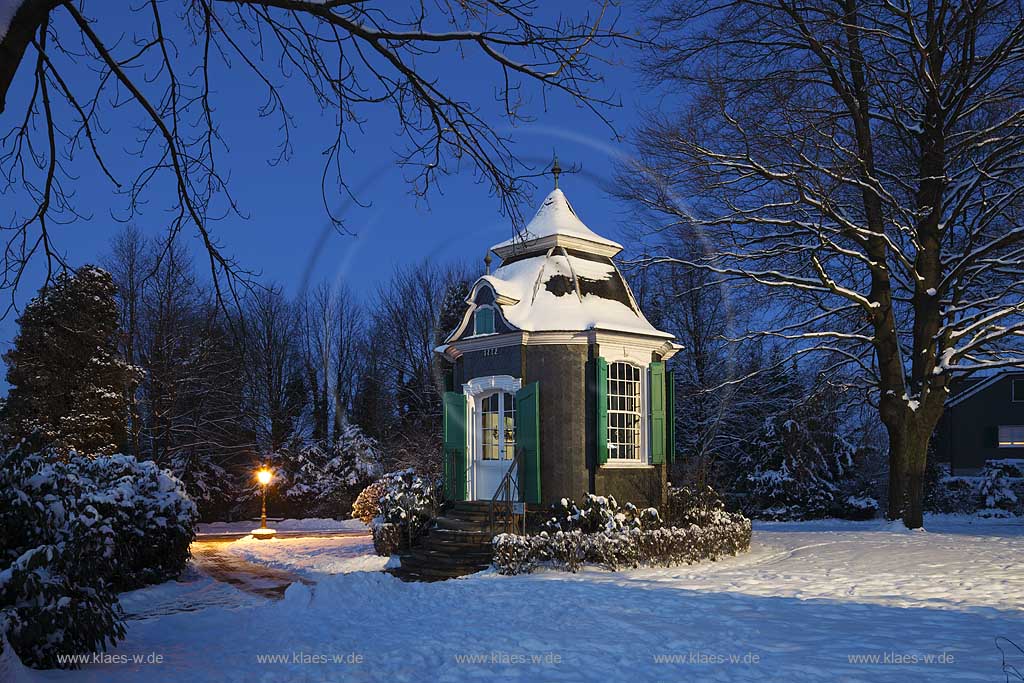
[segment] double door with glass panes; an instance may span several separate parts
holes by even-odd
[[[473,462],[473,497],[478,500],[491,500],[515,456],[515,395],[509,392],[498,391],[483,396],[478,400],[475,418],[475,444]]]

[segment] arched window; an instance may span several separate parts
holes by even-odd
[[[607,389],[608,405],[608,456],[609,460],[628,461],[637,461],[641,459],[641,428],[642,424],[641,381],[641,369],[627,362],[615,362],[608,365],[608,385]]]
[[[481,307],[477,309],[474,315],[474,335],[491,334],[495,332],[494,321],[494,309],[489,307]]]

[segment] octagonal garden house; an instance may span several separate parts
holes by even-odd
[[[646,319],[613,259],[623,246],[592,231],[580,219],[557,184],[519,238],[490,248],[501,260],[500,268],[479,278],[472,286],[463,320],[438,349],[450,363],[449,389],[444,395],[445,493],[448,500],[491,500],[510,467],[519,480],[519,495],[525,503],[546,506],[564,497],[579,500],[586,494],[614,495],[619,502],[659,506],[664,502],[667,467],[673,452],[673,381],[664,364],[679,348],[672,335],[654,328]]]

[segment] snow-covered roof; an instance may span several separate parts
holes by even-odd
[[[611,330],[670,339],[672,335],[658,330],[651,325],[639,310],[622,276],[610,259],[570,253],[563,249],[552,248],[552,253],[523,258],[501,266],[491,275],[482,276],[477,284],[488,283],[498,296],[496,301],[505,320],[516,328],[527,331],[579,331],[593,329]]]
[[[996,371],[982,376],[977,376],[970,378],[969,383],[959,389],[951,396],[946,401],[946,407],[953,407],[982,391],[1008,376],[1015,375],[1019,375],[1024,369],[1020,368],[1001,368]]]
[[[493,246],[492,250],[505,261],[514,254],[520,254],[555,246],[580,247],[609,256],[617,254],[623,247],[612,240],[603,237],[594,232],[581,221],[561,189],[555,188],[544,200],[533,218],[527,225],[519,236]]]
[[[622,249],[620,245],[593,232],[579,220],[562,191],[557,188],[546,197],[527,229],[532,235],[525,241],[503,243],[491,249],[502,258],[502,265],[492,274],[482,276],[475,282],[467,299],[468,307],[460,325],[438,350],[444,352],[448,344],[473,336],[473,315],[479,306],[493,306],[498,314],[493,334],[511,331],[538,332],[580,332],[595,330],[623,333],[659,339],[676,349],[673,335],[656,329],[643,315],[625,279],[611,258]],[[483,289],[493,291],[493,298]]]

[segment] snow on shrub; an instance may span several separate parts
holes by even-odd
[[[867,520],[875,518],[879,511],[880,506],[876,498],[868,495],[860,494],[862,495],[849,495],[838,505],[835,511],[835,516],[845,519],[860,520]]]
[[[379,515],[373,521],[374,546],[379,555],[391,555],[412,544],[436,515],[439,497],[439,487],[437,482],[417,474],[412,468],[386,474],[379,482],[383,490],[379,498]]]
[[[751,538],[751,522],[739,515],[726,513],[730,520],[704,528],[693,525],[685,528],[665,527],[650,529],[633,529],[619,532],[586,534],[576,531],[551,534],[544,532],[536,536],[528,537],[502,533],[493,539],[494,563],[499,573],[509,575],[532,572],[537,566],[544,565],[574,573],[584,564],[595,564],[614,570],[644,566],[672,566],[716,559],[748,550]]]
[[[95,483],[97,492],[92,501],[105,523],[114,530],[113,556],[115,561],[113,578],[117,591],[129,590],[174,578],[183,570],[190,555],[189,548],[195,536],[194,528],[198,517],[197,508],[187,495],[183,483],[152,461],[139,462],[132,456],[114,455],[77,461],[81,472]]]
[[[384,484],[385,492],[380,498],[379,505],[383,522],[403,525],[421,525],[434,517],[437,509],[437,485],[431,479],[418,475],[412,468],[387,474],[381,480]]]
[[[1012,489],[1005,469],[996,467],[986,467],[982,473],[982,477],[978,492],[981,502],[985,510],[991,511],[996,510],[1010,511],[1018,503],[1018,498]]]
[[[264,458],[275,468],[277,478],[274,489],[281,498],[278,508],[281,512],[298,516],[326,516],[339,518],[348,513],[357,494],[382,473],[382,453],[376,440],[362,432],[357,425],[346,425],[333,443],[312,442],[288,446]],[[258,499],[261,490],[254,483],[251,489],[252,500]]]
[[[670,525],[683,527],[693,524],[699,526],[706,526],[712,524],[725,509],[725,505],[718,493],[712,488],[706,485],[702,487],[674,487],[669,484],[667,500],[667,521]]]
[[[1005,459],[994,459],[986,460],[985,465],[985,470],[997,470],[1002,471],[1008,478],[1024,478],[1024,459],[1009,458]]]
[[[115,592],[174,576],[186,563],[196,513],[180,482],[150,463],[139,463],[127,456],[58,459],[48,455],[16,449],[0,458],[0,577],[0,622],[5,623],[7,640],[25,664],[38,667],[68,666],[59,662],[59,655],[104,650],[124,636],[123,616]]]
[[[636,528],[652,528],[660,525],[661,521],[658,511],[653,507],[640,510],[630,502],[620,508],[615,498],[588,494],[584,501],[584,506],[582,510],[571,499],[563,498],[556,504],[552,506],[552,516],[543,524],[543,529],[549,533],[579,531],[584,533],[615,532]]]
[[[380,499],[386,490],[386,486],[384,480],[378,480],[365,488],[360,492],[352,506],[352,518],[361,520],[365,524],[370,525],[373,520],[381,514],[380,509]]]
[[[6,622],[6,639],[22,661],[31,666],[47,668],[58,666],[58,654],[100,651],[124,636],[123,619],[112,584],[114,531],[102,518],[91,500],[95,491],[92,482],[78,473],[77,466],[16,450],[6,454],[0,464],[0,594],[0,621]]]
[[[535,536],[499,535],[493,539],[494,563],[499,573],[510,575],[530,572],[541,565],[575,573],[584,564],[594,564],[614,570],[643,566],[671,566],[736,554],[749,549],[751,534],[751,521],[739,514],[727,513],[715,493],[709,490],[695,495],[686,490],[676,490],[676,513],[680,520],[699,519],[701,524],[682,522],[681,526],[663,527],[660,518],[649,509],[631,515],[618,511],[613,499],[589,496],[582,512],[565,499],[554,507],[556,514],[546,525],[546,530]],[[622,510],[637,510],[628,504]]]
[[[929,457],[926,467],[924,507],[927,512],[958,514],[972,514],[977,510],[978,494],[978,487],[976,479],[970,479],[959,477],[951,477],[946,466],[939,462],[933,457]]]
[[[824,517],[836,512],[837,502],[845,498],[856,472],[854,464],[855,448],[841,436],[834,415],[823,409],[821,401],[811,400],[793,406],[782,414],[766,418],[737,463],[735,480],[729,488],[744,496],[744,511],[753,516],[777,519],[798,519]]]

